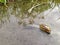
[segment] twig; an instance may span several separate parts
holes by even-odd
[[[48,3],[44,2],[40,4],[38,4],[36,5],[31,7],[28,11],[28,13],[31,13],[34,8],[40,6],[41,5],[50,4]]]

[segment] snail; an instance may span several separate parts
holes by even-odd
[[[40,24],[39,26],[40,30],[41,30],[49,34],[50,34],[51,30],[50,27],[44,24]]]
[[[35,24],[31,24],[33,25],[29,25],[29,26],[38,28],[42,31],[47,33],[48,34],[52,33],[51,32],[51,30],[49,26],[45,24],[41,24],[37,25]]]

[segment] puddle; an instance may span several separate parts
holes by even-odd
[[[31,14],[27,13],[27,10],[26,12],[27,9],[25,11],[23,6],[21,7],[19,7],[21,6],[16,3],[12,4],[14,5],[9,5],[9,7],[8,8],[4,8],[3,5],[0,10],[1,10],[0,15],[0,44],[3,45],[60,45],[60,20],[59,22],[60,19],[58,21],[58,17],[59,19],[60,17],[60,13],[58,7],[55,7],[51,12],[50,9],[45,11],[41,13],[33,11],[33,13]],[[47,24],[51,27],[51,34],[49,35],[39,30],[36,25],[40,26],[38,25],[42,23]],[[24,24],[25,21],[25,24],[29,25],[29,19],[33,19],[34,21],[33,25],[34,24],[35,24],[35,28],[31,23],[32,27],[26,26],[21,26]],[[39,18],[39,16],[43,16],[46,18],[43,19]],[[22,22],[21,23],[22,25],[19,25],[18,22],[20,23],[21,20]],[[36,16],[35,18],[33,17]],[[23,10],[21,10],[22,8]],[[24,14],[23,12],[24,11]]]

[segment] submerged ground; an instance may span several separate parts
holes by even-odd
[[[58,7],[56,7],[51,11],[51,9],[49,9],[41,13],[36,14],[37,15],[36,18],[34,19],[34,24],[39,25],[40,23],[48,24],[48,26],[50,26],[51,29],[51,34],[50,34],[49,35],[41,31],[41,30],[35,27],[31,27],[31,26],[23,26],[18,24],[18,21],[21,21],[21,20],[19,20],[20,18],[18,18],[19,16],[16,16],[15,14],[18,14],[17,12],[14,13],[14,11],[13,12],[14,14],[11,15],[11,12],[12,12],[12,7],[9,7],[7,12],[8,12],[7,15],[8,15],[9,12],[9,16],[7,16],[5,15],[6,17],[9,17],[6,19],[6,18],[5,19],[3,14],[3,19],[2,19],[2,23],[0,24],[0,45],[60,45],[60,13]],[[41,16],[43,15],[45,18],[44,19],[40,19]],[[15,10],[18,10],[19,13],[19,8]],[[8,19],[9,21],[6,21]],[[5,12],[4,14],[6,14]],[[1,18],[0,18],[1,19]],[[23,18],[22,18],[23,19]],[[27,18],[28,19],[28,18]]]

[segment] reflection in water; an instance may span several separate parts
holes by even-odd
[[[32,5],[31,1],[30,3],[25,0],[26,1],[22,2],[14,3],[16,2],[8,4],[7,3],[8,7],[7,8],[3,6],[0,6],[0,28],[1,26],[0,31],[0,44],[2,45],[6,44],[7,45],[21,45],[19,44],[24,45],[60,45],[60,21],[58,20],[56,20],[60,17],[60,13],[58,7],[53,9],[54,10],[48,9],[51,7],[48,3],[48,5],[44,5],[36,7],[32,10],[32,13],[28,13],[28,9],[30,9],[33,5]],[[35,26],[40,24],[40,23],[44,23],[49,25],[51,28],[51,33],[52,34],[48,35],[41,31],[37,28],[35,28],[39,26]],[[27,25],[29,26],[25,26],[28,24],[31,24],[34,23],[34,25],[32,26]],[[37,6],[37,2],[32,3],[34,4],[34,7],[36,4]],[[25,27],[21,26],[21,27],[19,26],[23,24]],[[42,12],[43,11],[45,12]],[[45,17],[42,17],[43,16]],[[42,19],[43,18],[45,19]]]
[[[52,8],[54,8],[54,1],[52,1],[53,3],[51,3],[51,1],[48,0],[48,3],[46,2],[47,0],[43,1],[42,0],[39,2],[39,0],[38,1],[32,1],[32,0],[24,1],[24,0],[21,0],[21,1],[11,2],[9,4],[7,4],[8,5],[8,7],[0,6],[0,23],[10,22],[10,17],[14,17],[10,15],[13,15],[20,21],[18,21],[18,24],[31,24],[34,23],[36,20],[35,21],[36,17],[39,17],[39,19],[44,19],[45,17],[44,17],[44,14],[40,14],[42,12],[51,8],[52,5]],[[28,12],[28,10],[30,10],[31,9],[31,13]],[[13,18],[12,20],[14,20]],[[39,14],[40,14],[40,17]],[[42,2],[44,2],[42,3]],[[47,13],[48,13],[48,12]],[[41,16],[42,15],[42,16]]]
[[[26,1],[22,0],[20,1],[12,2],[8,4],[7,3],[8,7],[2,6],[0,6],[0,22],[3,23],[1,22],[5,23],[7,21],[11,21],[9,19],[11,15],[13,15],[17,17],[19,21],[18,23],[20,24],[23,23],[24,25],[25,21],[28,23],[33,23],[34,22],[34,18],[41,12],[49,8],[50,8],[50,4],[45,4],[40,6],[36,6],[35,9],[34,7],[32,13],[29,13],[28,10],[35,5],[37,5],[37,2],[39,3],[41,2],[37,1],[32,2],[30,1],[32,0]],[[24,20],[27,19],[29,20]],[[45,8],[44,9],[44,7],[45,7]],[[42,10],[41,11],[41,9],[42,9]]]

